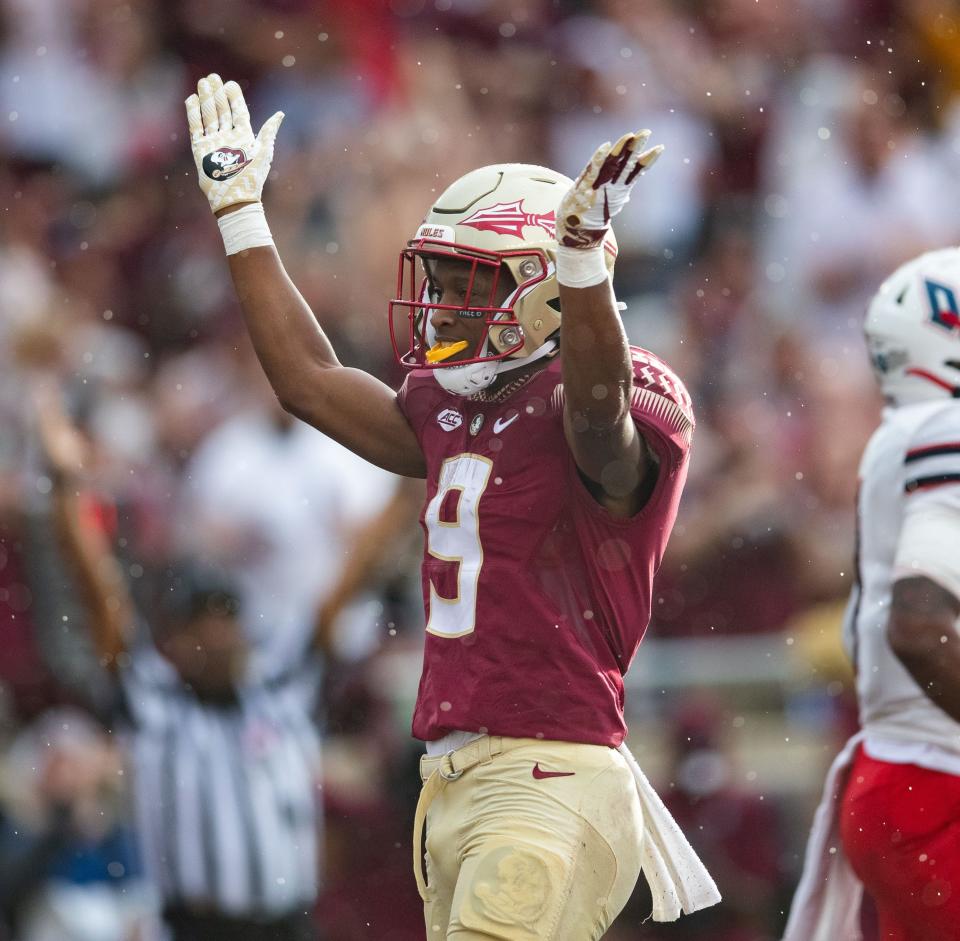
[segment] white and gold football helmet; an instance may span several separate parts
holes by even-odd
[[[926,253],[904,264],[886,279],[870,303],[864,327],[872,364],[884,395],[892,404],[901,405],[947,396],[960,398],[960,248],[949,248]]]
[[[556,277],[556,209],[573,182],[566,176],[538,165],[500,164],[471,171],[448,187],[432,206],[416,234],[400,255],[397,296],[390,302],[391,341],[400,364],[409,369],[432,369],[439,383],[452,393],[466,396],[489,386],[499,374],[557,352],[560,320],[559,292]],[[464,342],[452,344],[437,340],[429,317],[434,310],[449,310],[467,318],[484,318],[485,326],[476,348],[463,356]],[[465,300],[456,304],[435,303],[431,282],[431,261],[453,259],[463,263],[469,275]],[[605,258],[611,275],[618,248],[611,231],[604,240]],[[482,296],[474,296],[474,284],[480,270],[490,271],[493,276]],[[506,276],[510,287],[508,295],[497,303]]]

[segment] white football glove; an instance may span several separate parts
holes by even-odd
[[[662,145],[643,150],[651,132],[647,129],[624,135],[613,145],[607,142],[600,146],[587,166],[561,200],[557,213],[556,231],[558,244],[572,248],[589,249],[601,244],[610,227],[610,221],[629,200],[632,187],[641,174],[653,164],[663,151]]]
[[[200,187],[206,195],[214,212],[236,204],[259,202],[273,157],[275,137],[284,116],[283,112],[277,112],[264,124],[257,136],[253,135],[249,114],[241,89],[235,81],[224,83],[218,74],[211,74],[198,82],[197,93],[185,100],[193,154],[198,173]]]

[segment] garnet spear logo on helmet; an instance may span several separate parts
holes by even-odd
[[[244,168],[249,161],[242,149],[223,147],[204,156],[202,160],[203,170],[208,177],[218,181],[230,178]]]
[[[534,226],[543,229],[550,238],[555,238],[555,211],[544,214],[524,211],[522,198],[511,203],[499,203],[493,206],[480,209],[468,218],[461,221],[460,225],[472,227],[480,231],[490,231],[523,239],[523,228]]]

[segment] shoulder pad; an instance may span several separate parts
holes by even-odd
[[[632,403],[634,409],[646,410],[643,406],[663,408],[676,416],[679,423],[688,426],[692,430],[695,424],[691,398],[683,382],[664,361],[650,352],[637,347],[630,347],[635,385]]]

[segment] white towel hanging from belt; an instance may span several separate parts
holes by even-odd
[[[625,744],[621,744],[618,750],[628,763],[634,777],[644,816],[644,842],[642,852],[642,870],[650,888],[653,901],[652,919],[659,922],[676,920],[682,914],[689,914],[718,903],[722,899],[716,884],[666,807],[640,768],[636,760]]]

